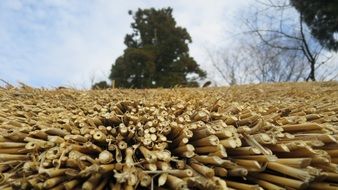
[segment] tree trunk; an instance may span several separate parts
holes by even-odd
[[[306,80],[306,81],[311,80],[312,81],[316,81],[315,76],[315,62],[311,62],[310,65],[311,63],[311,68],[310,73]]]

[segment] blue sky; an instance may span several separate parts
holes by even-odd
[[[118,56],[122,54],[124,47],[123,40],[125,35],[131,32],[130,25],[132,18],[127,14],[128,10],[134,10],[138,8],[163,7],[171,6],[174,10],[174,17],[179,25],[187,28],[194,42],[190,45],[191,54],[202,67],[210,73],[213,70],[207,60],[206,49],[217,46],[226,46],[229,42],[229,32],[236,21],[236,16],[243,6],[247,5],[248,0],[213,0],[209,1],[199,0],[170,1],[166,0],[159,1],[141,0],[99,0],[95,1],[85,0],[47,0],[43,1],[33,0],[1,0],[0,5],[0,78],[14,84],[19,81],[35,87],[56,87],[61,85],[82,88],[88,88],[92,81],[107,79],[112,64]],[[218,80],[218,75],[211,75],[211,80]]]

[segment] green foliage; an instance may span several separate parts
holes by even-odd
[[[92,89],[97,89],[95,90],[100,89],[105,89],[110,88],[110,85],[105,81],[101,81],[96,83],[92,86]]]
[[[135,88],[171,87],[176,85],[191,86],[198,86],[197,80],[206,76],[206,74],[189,54],[188,43],[192,42],[191,38],[186,29],[178,26],[176,26],[176,22],[172,15],[172,8],[158,9],[150,8],[152,9],[139,9],[134,15],[130,10],[128,14],[133,15],[134,22],[131,25],[133,32],[126,35],[124,42],[127,47],[124,51],[123,55],[117,58],[111,70],[110,79],[115,81],[116,87]],[[195,77],[187,77],[191,75]]]
[[[325,47],[330,50],[338,51],[338,1],[336,0],[290,0],[292,5],[296,8],[298,12],[302,15],[305,22],[308,26],[310,28],[311,32],[315,38],[317,38],[321,45]],[[335,37],[336,34],[336,39]]]

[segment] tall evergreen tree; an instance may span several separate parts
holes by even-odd
[[[176,25],[176,22],[172,15],[172,8],[166,8],[157,10],[153,8],[148,9],[139,9],[134,15],[132,11],[128,13],[133,16],[134,21],[131,25],[133,32],[125,37],[124,43],[127,47],[124,51],[123,55],[117,58],[111,70],[110,79],[115,81],[116,87],[137,88],[168,87],[172,87],[176,85],[191,86],[198,86],[197,79],[205,78],[206,74],[189,54],[189,49],[188,44],[193,41],[186,29]]]
[[[325,47],[330,50],[338,51],[338,0],[290,0],[292,5],[295,7],[302,16],[305,22],[311,30],[311,32],[315,38],[317,38],[321,45]]]

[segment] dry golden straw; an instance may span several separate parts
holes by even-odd
[[[136,90],[132,89],[115,89],[82,91],[71,89],[59,89],[51,90],[22,87],[8,87],[0,88],[0,189],[52,189],[56,190],[87,189],[105,190],[110,189],[201,189],[205,190],[260,189],[278,190],[287,189],[338,189],[338,82],[327,83],[296,83],[264,84],[214,88],[185,88]]]

